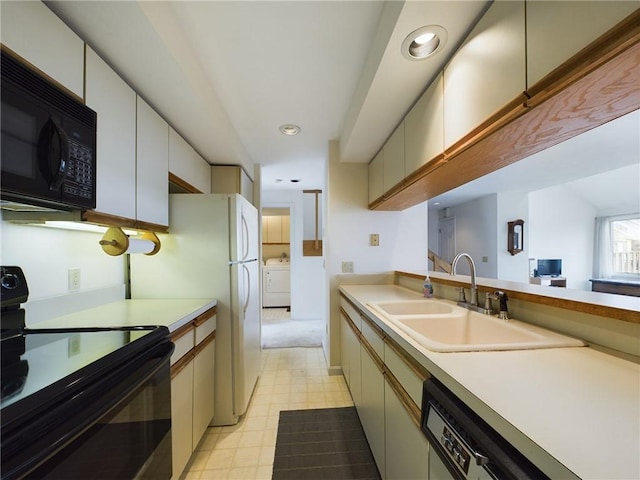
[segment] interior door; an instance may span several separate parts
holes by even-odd
[[[448,263],[452,262],[456,253],[456,247],[455,236],[456,230],[455,217],[447,217],[439,220],[439,256]]]

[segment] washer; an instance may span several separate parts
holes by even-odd
[[[289,307],[291,303],[290,284],[290,264],[289,259],[270,258],[266,260],[263,270],[263,307]]]

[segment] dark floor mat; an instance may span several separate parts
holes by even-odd
[[[363,431],[355,407],[287,411],[280,411],[272,480],[349,479],[381,479]]]

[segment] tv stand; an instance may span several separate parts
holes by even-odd
[[[537,277],[530,277],[530,284],[534,284],[546,286],[561,287],[566,288],[566,278],[561,276],[539,276]]]

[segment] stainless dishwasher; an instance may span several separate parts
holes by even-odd
[[[436,379],[432,377],[423,382],[423,391],[421,427],[430,443],[429,468],[429,480],[454,479],[464,480],[471,479],[505,479],[522,480],[531,479],[540,480],[549,478],[457,397]]]

